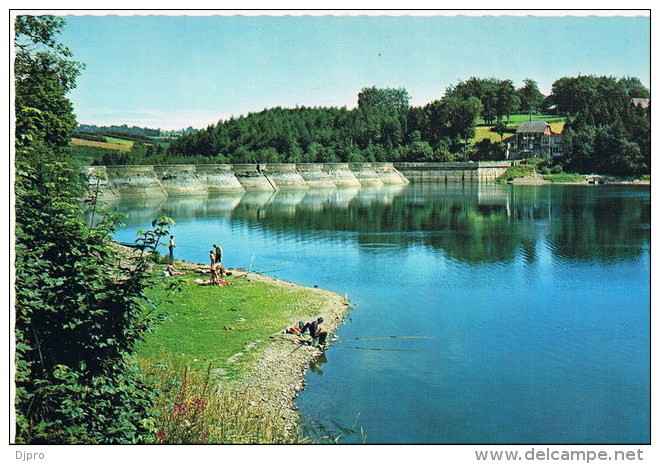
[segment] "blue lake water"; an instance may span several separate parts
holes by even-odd
[[[396,336],[408,335],[430,337],[362,340],[336,343],[308,373],[306,387],[297,400],[304,420],[351,427],[359,433],[345,436],[345,443],[650,443],[650,188],[646,186],[518,186],[445,184],[333,190],[252,192],[211,197],[185,197],[115,202],[111,207],[128,215],[117,239],[132,242],[137,229],[147,228],[152,219],[162,214],[175,218],[176,258],[206,263],[211,243],[223,245],[225,266],[252,268],[273,276],[308,286],[317,285],[349,296],[354,306],[338,333],[340,338]]]

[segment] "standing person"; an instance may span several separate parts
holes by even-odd
[[[210,250],[209,256],[210,260],[210,264],[212,268],[216,261],[216,256],[213,250]]]
[[[310,322],[306,323],[303,327],[301,333],[305,333],[308,329],[312,339],[318,339],[319,345],[321,347],[325,346],[326,339],[328,334],[320,328],[320,324],[323,322],[323,318],[319,317],[317,320]]]
[[[225,274],[224,269],[222,265],[222,259],[223,251],[221,247],[219,245],[213,244],[213,248],[215,249],[215,263],[217,268],[219,272],[219,275],[222,276]]]
[[[222,264],[222,257],[223,251],[222,249],[219,245],[213,244],[213,248],[215,249],[215,262],[221,264]]]
[[[169,258],[171,263],[174,259],[174,257],[173,252],[174,254],[174,249],[176,246],[174,240],[174,236],[172,235],[170,235],[169,244]]]

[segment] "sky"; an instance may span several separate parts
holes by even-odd
[[[219,121],[276,106],[356,106],[359,90],[370,86],[406,88],[415,107],[441,98],[448,86],[473,76],[509,79],[519,88],[526,77],[535,80],[544,94],[550,93],[552,83],[560,77],[583,75],[635,76],[650,89],[650,18],[628,11],[625,16],[612,16],[615,12],[593,13],[601,16],[566,16],[573,13],[551,12],[549,16],[507,16],[502,13],[487,17],[471,11],[467,17],[444,12],[411,12],[406,15],[388,12],[389,16],[329,15],[305,16],[299,11],[287,16],[282,12],[268,12],[264,15],[196,12],[137,15],[132,12],[88,15],[81,11],[63,15],[68,20],[60,39],[86,67],[70,95],[79,123],[103,125],[124,124],[163,129],[202,128]]]

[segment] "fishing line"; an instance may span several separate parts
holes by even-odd
[[[439,337],[433,336],[377,336],[375,337],[366,337],[348,338],[329,340],[329,342],[351,341],[364,340],[387,339],[433,339]]]
[[[345,348],[363,350],[380,351],[384,351],[407,352],[419,352],[428,351],[430,350],[412,349],[397,349],[379,348],[363,347],[351,346],[333,345],[332,348]]]

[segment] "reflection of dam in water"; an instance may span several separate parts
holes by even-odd
[[[271,191],[322,188],[348,188],[375,187],[413,183],[471,183],[492,182],[510,166],[511,162],[462,162],[458,163],[336,163],[314,164],[309,163],[212,165],[87,166],[82,170],[88,177],[91,188],[99,184],[101,198],[154,196],[199,195],[240,191]]]

